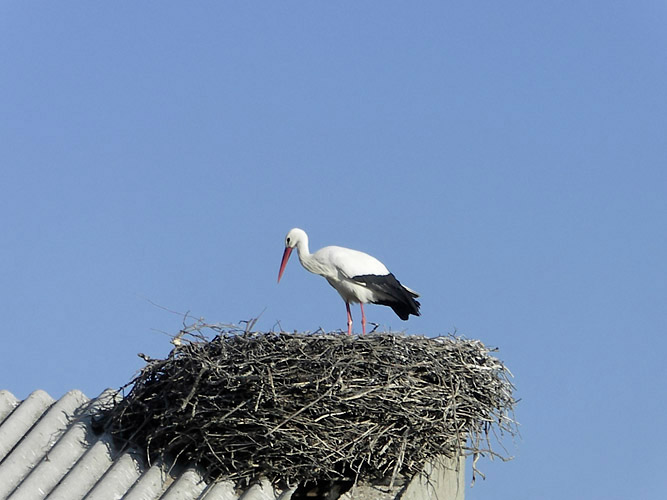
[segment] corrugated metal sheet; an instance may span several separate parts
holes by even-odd
[[[128,500],[196,500],[287,500],[293,491],[277,491],[268,483],[255,485],[243,492],[235,491],[231,483],[207,484],[196,467],[185,467],[168,463],[147,464],[143,454],[133,450],[119,453],[108,434],[96,435],[91,428],[91,412],[94,407],[115,396],[114,391],[106,391],[92,402],[80,391],[71,391],[56,401],[45,392],[38,389],[24,401],[20,401],[7,391],[0,391],[0,499],[23,500],[36,500],[44,498],[51,500],[105,500],[122,498]]]
[[[91,427],[91,416],[97,406],[117,396],[110,389],[91,401],[79,390],[70,391],[57,401],[39,389],[22,402],[7,391],[0,391],[0,500],[80,500],[109,500],[114,499],[135,500],[289,500],[295,490],[276,491],[268,482],[254,485],[242,492],[236,491],[231,483],[222,482],[207,485],[197,467],[164,462],[148,464],[143,454],[135,450],[119,451],[108,434],[96,434]],[[383,492],[371,486],[358,485],[342,496],[346,500],[369,500],[397,498],[404,495],[411,500],[431,499],[448,500],[463,500],[463,457],[444,466],[438,464],[436,474],[426,483],[417,478],[401,491]]]

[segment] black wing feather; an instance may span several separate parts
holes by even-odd
[[[403,320],[407,320],[410,314],[420,317],[420,303],[415,299],[418,295],[402,286],[392,273],[385,275],[361,275],[351,278],[354,280],[373,290],[379,298],[372,303],[390,306],[398,316]]]

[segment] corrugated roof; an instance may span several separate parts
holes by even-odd
[[[204,481],[202,470],[195,466],[185,466],[168,461],[148,464],[143,453],[136,450],[119,451],[107,433],[97,434],[91,429],[91,417],[95,407],[117,396],[115,391],[107,390],[91,401],[80,391],[72,390],[56,401],[44,391],[35,391],[22,402],[9,392],[2,390],[0,394],[0,499],[23,500],[36,500],[44,498],[51,500],[105,500],[114,499],[135,500],[289,500],[295,489],[277,490],[268,482],[256,484],[241,492],[235,490],[231,483],[221,482],[210,484]],[[442,467],[432,476],[429,485],[415,478],[403,491],[403,498],[420,499],[437,498],[463,500],[463,459],[451,462],[451,467]],[[389,492],[368,486],[359,485],[340,498],[348,500],[396,498],[398,491]]]

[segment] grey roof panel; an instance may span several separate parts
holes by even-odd
[[[166,481],[167,474],[163,467],[156,465],[147,468],[142,475],[124,497],[124,500],[151,500],[158,499],[164,490],[164,485]]]
[[[87,500],[105,500],[122,498],[140,477],[143,469],[142,465],[137,458],[133,456],[133,453],[126,452],[116,459],[111,467],[101,479],[97,482],[95,486],[86,497]]]
[[[56,401],[43,391],[34,391],[25,401],[20,401],[7,391],[0,391],[0,500],[39,500],[48,496],[49,500],[106,500],[123,498],[129,500],[196,500],[205,497],[209,500],[239,500],[231,483],[206,484],[198,468],[162,463],[147,464],[143,454],[131,449],[120,453],[109,434],[94,434],[91,428],[91,415],[97,405],[104,404],[117,395],[115,391],[108,390],[92,401],[79,391],[71,391]]]
[[[12,413],[5,417],[0,428],[0,463],[17,443],[23,438],[30,427],[42,416],[44,412],[54,401],[46,392],[39,390],[29,395],[29,397],[14,409]]]
[[[67,421],[72,422],[69,427],[48,452],[45,460],[40,460],[12,495],[12,500],[37,500],[43,498],[53,490],[67,473],[80,459],[92,445],[90,423],[90,413],[78,418],[68,414]],[[80,401],[87,401],[86,397],[78,391],[74,391],[66,396],[71,399],[74,410],[78,410]],[[94,408],[109,395],[104,392],[101,397],[93,401],[92,408]]]
[[[10,414],[19,403],[19,401],[13,394],[6,390],[0,390],[0,425],[6,417]]]
[[[236,494],[233,485],[229,482],[220,482],[210,485],[209,487],[202,495],[199,500],[238,500],[238,494]]]
[[[269,481],[263,481],[259,484],[256,484],[252,486],[247,490],[242,495],[239,500],[275,500],[277,496],[279,496],[272,486]]]
[[[91,416],[96,406],[107,403],[110,398],[119,397],[115,391],[108,390],[91,401],[78,390],[68,392],[56,402],[45,391],[34,391],[25,401],[20,401],[7,391],[0,391],[0,500],[38,500],[44,498],[51,500],[163,500],[289,500],[295,489],[277,490],[267,481],[262,481],[241,492],[237,491],[231,482],[206,483],[203,478],[203,471],[194,466],[188,467],[168,461],[148,464],[143,453],[131,449],[121,452],[107,433],[97,434],[91,430]],[[448,493],[458,500],[463,499],[463,458],[454,472],[442,471],[442,487],[454,485],[456,490],[433,489],[426,491],[422,485],[415,483],[414,499],[433,498],[431,492]],[[342,497],[351,500],[378,499],[377,491],[355,487]]]
[[[204,490],[207,485],[200,474],[192,468],[188,468],[182,472],[169,488],[162,498],[162,500],[196,500]]]
[[[39,420],[11,451],[11,460],[4,460],[0,465],[0,498],[15,489],[39,462],[47,457],[50,449],[67,428],[74,411],[88,400],[80,391],[70,391],[45,412]],[[15,411],[22,410],[23,403]],[[7,420],[12,420],[15,415],[11,415]]]
[[[83,498],[93,487],[112,465],[113,461],[110,452],[112,444],[110,436],[104,434],[100,440],[94,443],[85,453],[51,493],[48,500],[66,500]]]

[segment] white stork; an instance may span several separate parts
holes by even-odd
[[[402,320],[407,320],[410,314],[419,316],[420,303],[414,299],[420,295],[401,284],[378,259],[359,251],[337,246],[327,246],[311,254],[309,250],[307,232],[295,227],[289,231],[285,239],[285,246],[278,277],[279,283],[292,251],[296,246],[299,259],[303,267],[310,272],[323,276],[338,292],[346,303],[348,335],[352,332],[352,320],[349,303],[360,303],[361,311],[362,331],[365,335],[366,322],[363,304],[368,303],[390,306]]]

